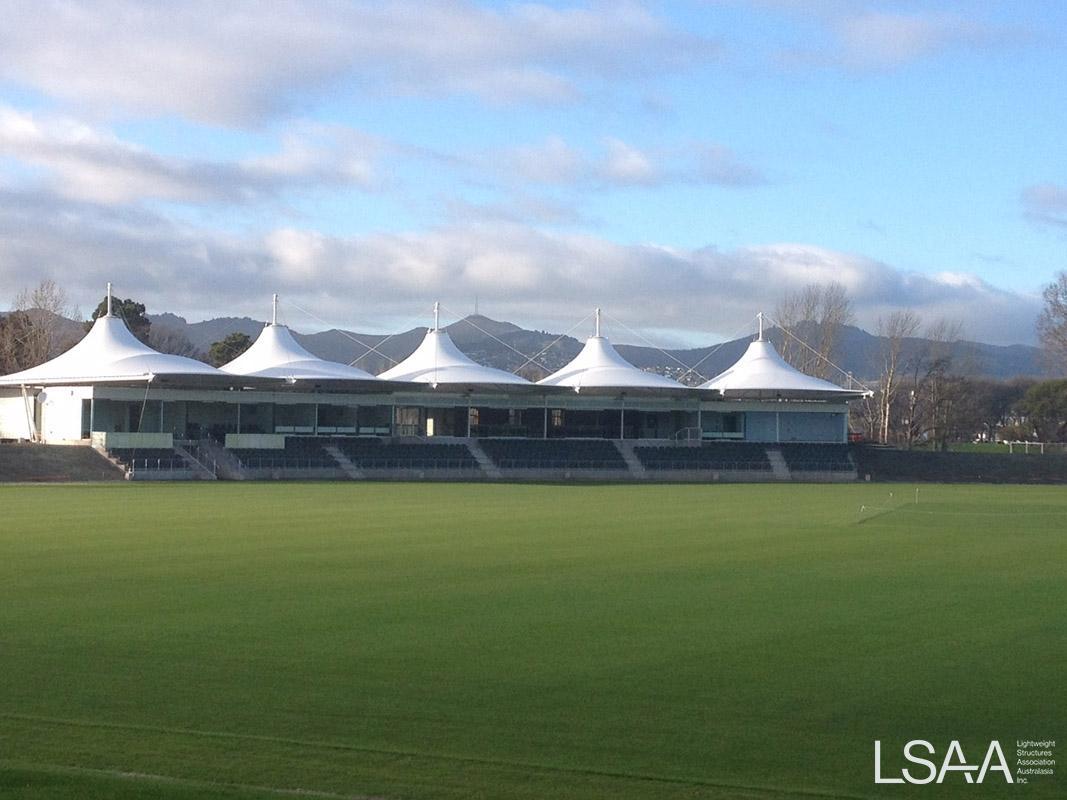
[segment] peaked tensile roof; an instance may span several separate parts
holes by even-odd
[[[428,383],[434,386],[445,384],[529,385],[528,381],[512,373],[478,364],[460,351],[446,331],[439,329],[429,329],[419,347],[403,361],[379,375],[379,379]]]
[[[686,389],[683,385],[667,377],[639,369],[624,359],[606,338],[596,335],[588,339],[583,349],[569,364],[538,382],[539,385],[569,387],[579,390],[586,388],[615,388],[620,389],[635,388]]]
[[[538,382],[539,385],[569,387],[579,391],[584,388],[609,389],[684,389],[689,388],[667,377],[639,369],[624,359],[601,333],[601,311],[598,307],[594,312],[595,322],[594,335],[588,339],[582,351],[567,365]]]
[[[158,376],[207,376],[222,377],[222,373],[208,365],[190,358],[161,353],[140,342],[129,330],[121,318],[108,314],[98,318],[84,338],[68,351],[45,363],[24,371],[0,377],[0,385],[81,383],[89,381],[110,382],[133,380],[148,380]]]
[[[353,380],[378,381],[376,377],[365,371],[342,363],[324,360],[314,355],[298,344],[287,327],[273,322],[265,326],[251,347],[235,359],[219,368],[224,372],[236,375],[293,380]]]
[[[761,334],[755,341],[751,342],[745,352],[735,364],[699,387],[703,389],[718,390],[726,399],[763,399],[774,398],[797,399],[849,399],[863,396],[865,391],[845,389],[830,382],[803,373],[786,362],[779,354],[772,343],[764,339]]]

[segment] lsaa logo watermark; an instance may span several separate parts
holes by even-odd
[[[898,777],[884,775],[882,761],[882,744],[878,739],[874,743],[874,783],[879,784],[941,784],[955,773],[960,773],[967,783],[981,784],[994,773],[1000,773],[995,779],[1011,784],[1014,780],[999,741],[991,741],[980,765],[968,762],[959,741],[952,739],[942,758],[938,758],[938,749],[929,741],[918,739],[907,742],[903,749],[903,758],[917,767],[914,771],[910,766],[902,768]]]

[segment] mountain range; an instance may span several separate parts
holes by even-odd
[[[583,342],[573,337],[526,329],[512,323],[474,314],[446,327],[455,344],[475,361],[536,379],[568,363],[582,348]],[[408,356],[423,339],[426,328],[416,328],[388,335],[363,333],[334,329],[304,335],[294,330],[294,337],[314,355],[330,360],[351,364],[376,374]],[[708,346],[688,349],[659,349],[640,345],[616,344],[621,356],[640,368],[668,375],[692,384],[722,372],[742,355],[752,337],[746,337]],[[955,362],[964,365],[970,375],[998,379],[1045,376],[1040,349],[1025,345],[1002,346],[961,340],[948,346]],[[826,376],[841,384],[848,372],[860,380],[871,380],[879,374],[884,340],[855,326],[842,327],[833,358],[840,371]],[[246,317],[225,317],[192,323],[174,314],[149,315],[154,327],[182,335],[197,349],[206,353],[211,344],[234,332],[243,332],[254,339],[266,323]],[[903,362],[932,344],[926,339],[915,337],[904,340],[901,353]],[[770,334],[772,340],[782,335],[773,329]],[[803,326],[798,332],[805,339]]]

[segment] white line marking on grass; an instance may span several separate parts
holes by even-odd
[[[320,800],[387,800],[381,796],[342,794],[311,789],[271,787],[262,785],[211,781],[170,776],[143,772],[93,768],[38,762],[25,762],[14,760],[0,759],[0,765],[8,769],[76,776],[80,775],[115,778],[123,780],[157,783],[199,789],[229,790],[265,793],[289,797],[299,797],[316,798]]]
[[[338,743],[310,741],[254,734],[245,734],[152,726],[143,724],[77,720],[7,712],[0,712],[0,718],[73,727],[138,731],[206,738],[255,741],[295,746],[458,763],[477,764],[487,766],[624,780],[681,785],[757,793],[775,797],[783,795],[822,798],[829,800],[869,800],[869,796],[837,793],[826,791],[780,787],[723,783],[692,778],[684,778],[605,770],[560,767],[539,764],[465,756],[460,756],[374,748]],[[316,793],[309,790],[275,789],[234,784],[209,784],[204,785],[292,794],[302,792],[312,797],[372,800],[366,796],[356,796]],[[114,771],[115,775],[137,776],[144,773]],[[182,782],[187,779],[159,777],[163,780]],[[69,767],[74,770],[96,771],[88,768]],[[16,764],[0,759],[0,764]],[[68,769],[57,764],[55,768]],[[41,767],[53,767],[43,763]]]

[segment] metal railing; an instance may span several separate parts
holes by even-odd
[[[790,461],[787,457],[786,462],[787,467],[792,471],[814,471],[819,472],[852,471],[856,467],[850,462],[843,461],[809,460]]]
[[[705,461],[678,459],[650,459],[640,461],[646,470],[680,470],[703,471],[770,471],[772,467],[769,461]]]
[[[501,469],[543,469],[547,470],[572,469],[626,470],[628,465],[621,459],[584,459],[562,458],[510,458],[504,457],[493,459],[494,463]]]
[[[189,467],[183,459],[179,457],[172,458],[136,458],[123,462],[131,473],[139,470],[146,471],[174,471],[178,470],[189,471]]]
[[[480,469],[479,463],[472,458],[363,458],[346,454],[353,465],[358,469],[392,469],[415,470],[460,469],[476,471]]]
[[[338,470],[342,468],[331,458],[305,457],[246,457],[237,459],[243,469],[333,469]]]

